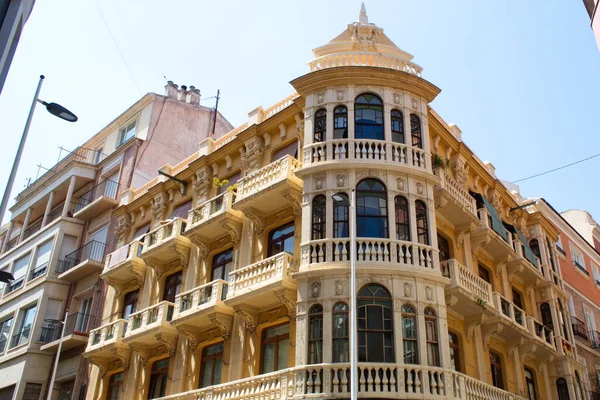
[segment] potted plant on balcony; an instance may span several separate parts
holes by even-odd
[[[432,167],[434,174],[435,175],[442,179],[444,179],[444,174],[446,169],[449,168],[450,164],[450,160],[444,158],[438,154],[434,153],[432,155]]]

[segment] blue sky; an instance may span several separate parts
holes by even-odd
[[[290,2],[275,1],[135,0],[38,0],[25,28],[0,100],[1,137],[0,158],[0,186],[3,190],[39,75],[47,75],[40,98],[60,103],[78,114],[80,121],[72,124],[59,120],[38,107],[12,195],[23,189],[28,177],[36,178],[39,163],[48,168],[57,161],[59,145],[72,149],[99,130],[147,92],[162,93],[166,77],[176,83],[200,87],[203,99],[211,97],[221,88],[220,110],[235,126],[245,122],[248,112],[260,105],[266,108],[294,91],[288,82],[309,71],[306,63],[313,58],[311,49],[327,42],[357,18],[361,1],[338,0]],[[443,90],[432,106],[448,122],[455,122],[463,131],[463,141],[483,160],[493,161],[499,178],[512,181],[599,153],[598,100],[600,93],[600,56],[581,0],[482,1],[394,1],[372,0],[365,2],[370,21],[377,24],[402,49],[416,56],[414,61],[424,68],[423,77]],[[587,209],[600,221],[600,205],[597,200],[600,157],[567,169],[520,183],[523,196],[543,197],[559,210]],[[135,79],[135,84],[99,12],[103,14]],[[215,100],[207,99],[203,103],[211,107]]]

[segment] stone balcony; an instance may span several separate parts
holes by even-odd
[[[440,178],[440,183],[436,185],[434,193],[436,206],[436,213],[456,227],[467,228],[474,224],[479,224],[475,199],[471,196],[466,188],[450,176],[442,169],[439,168],[434,171],[434,174]]]
[[[534,286],[544,281],[545,279],[540,269],[541,261],[535,256],[535,263],[527,259],[524,254],[523,246],[518,238],[509,232],[513,246],[514,252],[514,258],[505,264],[509,275],[516,274],[523,280],[526,285],[530,286]]]
[[[391,267],[400,269],[411,270],[417,269],[423,272],[430,272],[439,271],[439,263],[434,249],[430,246],[410,242],[377,238],[362,238],[357,238],[356,253],[357,269],[365,268],[372,269],[387,269]],[[312,265],[318,264],[320,268],[349,268],[350,258],[350,238],[345,238],[333,239],[314,240],[301,245],[301,270],[305,271]]]
[[[290,299],[294,299],[293,311],[295,314],[295,306],[296,284],[292,275],[297,269],[297,261],[293,256],[288,253],[283,252],[276,255],[239,269],[230,273],[230,280],[225,304],[232,307],[251,303],[253,305],[264,307],[279,303],[285,303]]]
[[[76,282],[83,278],[102,270],[102,265],[106,248],[106,244],[93,240],[88,242],[78,249],[67,255],[64,260],[59,260],[56,271],[59,275],[59,278],[70,282]]]
[[[232,205],[235,201],[237,195],[232,191],[227,191],[219,195],[190,210],[188,214],[187,226],[184,235],[189,238],[195,243],[203,243],[206,245],[212,241],[230,233],[231,231],[240,232],[243,221],[243,214],[239,211],[232,209]]]
[[[169,336],[170,339],[176,339],[177,330],[171,326],[170,322],[173,316],[175,304],[167,301],[163,301],[134,313],[129,316],[127,327],[123,337],[123,342],[136,347],[142,346],[152,346],[154,347],[163,341],[159,337]]]
[[[154,270],[157,276],[161,276],[171,268],[179,266],[187,267],[191,246],[191,242],[189,238],[183,235],[186,228],[186,220],[178,217],[171,221],[167,221],[163,224],[145,235],[143,241],[143,247],[140,256],[148,266]]]
[[[117,206],[119,202],[117,199],[117,195],[119,191],[119,183],[106,179],[95,185],[73,202],[73,207],[72,209],[73,217],[85,221],[89,221],[99,215]]]
[[[242,212],[256,223],[255,215],[260,219],[267,215],[271,215],[291,205],[298,216],[301,211],[301,199],[303,182],[293,173],[301,168],[301,163],[291,156],[287,155],[247,175],[238,182],[237,193],[233,208]]]
[[[475,254],[476,249],[481,248],[489,254],[495,261],[504,262],[514,257],[514,249],[512,241],[512,235],[503,226],[494,228],[492,225],[491,218],[487,209],[481,207],[477,212],[480,223],[479,227],[473,231],[470,235],[472,251]]]
[[[116,360],[120,360],[127,363],[130,355],[130,351],[128,347],[123,341],[123,336],[127,327],[128,321],[124,319],[119,319],[95,329],[92,329],[89,334],[89,338],[84,356],[89,359],[95,364],[104,365]]]
[[[416,173],[425,172],[429,175],[431,170],[431,156],[423,150],[416,147],[408,146],[404,144],[379,140],[361,139],[337,139],[310,144],[304,147],[304,169],[315,168],[326,170],[334,166],[339,167],[340,162],[346,162],[366,168],[384,168],[388,166],[409,168]]]
[[[434,367],[418,365],[367,363],[358,363],[359,375],[358,398],[435,399],[478,400],[484,399],[503,400],[525,400],[523,397],[497,388],[491,385],[455,371]],[[297,399],[350,398],[350,366],[346,362],[338,364],[323,364],[302,366],[251,377],[161,398],[161,400],[184,400],[193,399],[198,400],[221,399],[235,400],[248,399]]]
[[[214,326],[215,320],[228,320],[227,316],[233,316],[233,309],[225,304],[224,301],[228,293],[228,283],[219,279],[200,286],[176,296],[175,301],[174,315],[171,323],[175,326],[189,325],[198,329],[202,329]]]
[[[492,296],[492,289],[491,285],[482,279],[476,274],[461,264],[456,259],[452,259],[441,263],[441,270],[443,275],[451,280],[450,284],[445,288],[447,304],[452,309],[467,317],[482,315],[489,317],[497,315],[497,311]]]
[[[104,269],[100,277],[105,280],[108,284],[121,290],[131,281],[135,280],[137,284],[141,286],[144,280],[146,269],[146,265],[144,261],[140,256],[143,248],[143,243],[139,241],[134,241],[107,255],[105,259]]]

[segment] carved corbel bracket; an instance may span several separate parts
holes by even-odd
[[[179,263],[184,269],[188,267],[189,259],[189,252],[183,251],[182,251],[174,244],[171,248],[172,251],[176,256],[179,262]]]
[[[115,357],[119,359],[124,370],[127,371],[129,370],[130,364],[131,355],[131,351],[127,349],[118,348],[114,348],[113,350],[112,348],[112,353]]]
[[[289,189],[282,192],[283,197],[289,202],[293,209],[294,216],[297,218],[301,218],[302,214],[301,193],[294,190]]]
[[[524,363],[526,357],[531,354],[535,354],[536,351],[538,347],[538,344],[533,341],[528,341],[519,347],[521,365],[522,364]]]
[[[218,327],[220,331],[225,343],[229,342],[231,335],[231,330],[233,322],[233,318],[229,315],[217,312],[208,315],[210,321]]]
[[[123,287],[122,283],[108,277],[107,277],[103,279],[106,283],[106,284],[113,288],[115,292],[115,298],[120,298],[121,295],[123,290]]]
[[[494,271],[495,275],[499,276],[503,270],[511,260],[510,257],[508,257],[496,263]]]
[[[467,235],[468,235],[474,231],[475,227],[473,224],[466,224],[468,225],[464,226],[457,227],[457,234],[458,232],[457,239],[457,244],[460,248],[464,245],[464,241]]]
[[[466,337],[467,342],[471,342],[472,339],[474,335],[475,330],[477,327],[482,325],[486,320],[487,319],[485,315],[482,314],[480,315],[469,318],[465,320],[466,332],[467,332]]]
[[[190,353],[194,353],[198,347],[201,342],[200,337],[200,331],[199,329],[189,325],[181,325],[176,328],[180,335],[187,339],[187,345]]]
[[[239,305],[234,307],[234,312],[238,315],[244,320],[246,328],[250,333],[250,334],[254,334],[256,330],[258,323],[258,309],[247,305]]]
[[[479,241],[476,243],[472,243],[471,250],[473,256],[477,256],[477,255],[479,248],[480,248],[487,245],[490,241],[489,239],[485,239],[480,241]]]
[[[105,360],[99,359],[95,357],[91,357],[87,359],[89,363],[95,366],[99,369],[100,373],[101,379],[103,379],[110,368],[109,367],[109,362]]]
[[[482,329],[482,333],[483,345],[485,349],[489,348],[491,338],[494,334],[498,334],[503,331],[504,325],[500,322],[491,322],[483,325]]]
[[[197,235],[193,235],[195,236],[190,237],[191,242],[198,247],[199,251],[199,255],[202,260],[206,260],[210,252],[210,241]]]
[[[514,277],[519,274],[524,270],[524,266],[523,265],[519,265],[513,268],[512,268],[508,274],[508,278],[509,282],[512,282]],[[528,287],[528,289],[530,288],[532,287]]]
[[[251,209],[245,211],[244,214],[252,223],[254,230],[259,236],[263,234],[265,229],[264,225],[264,221],[265,217],[263,215],[253,208],[249,208]]]
[[[231,241],[234,247],[236,247],[239,245],[241,238],[242,224],[236,221],[230,220],[222,220],[220,223],[223,228],[228,232],[231,238]]]
[[[148,267],[152,269],[155,275],[157,281],[161,280],[164,273],[162,266],[162,262],[155,258],[151,257],[145,259],[145,262]]]
[[[281,289],[274,292],[275,296],[285,305],[288,310],[288,316],[293,322],[296,318],[296,295],[295,291],[290,290],[286,289]]]
[[[447,295],[445,299],[447,308],[448,307],[452,307],[457,304],[459,299],[456,296],[452,295]]]
[[[158,342],[166,347],[169,355],[171,357],[175,355],[176,351],[178,337],[175,335],[164,333],[158,333],[154,335],[156,336],[155,337]]]
[[[130,344],[129,347],[133,353],[138,354],[139,359],[143,367],[144,367],[148,364],[147,363],[151,356],[151,351],[150,347],[136,344]]]
[[[132,275],[133,275],[135,281],[137,285],[141,287],[143,285],[144,279],[143,273],[137,269],[132,265],[128,267],[128,272]]]

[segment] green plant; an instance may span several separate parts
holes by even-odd
[[[213,187],[218,188],[226,185],[230,182],[226,179],[220,180],[216,177],[214,177],[213,180]]]
[[[439,169],[437,168],[446,169],[450,166],[450,162],[449,160],[444,158],[438,154],[434,153],[432,156],[432,165],[433,169]]]

